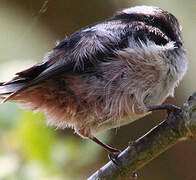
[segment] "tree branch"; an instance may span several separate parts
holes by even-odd
[[[120,179],[126,180],[131,179],[131,175],[146,164],[173,145],[182,140],[186,140],[192,138],[196,138],[196,92],[191,96],[190,96],[188,100],[179,110],[175,111],[171,111],[168,115],[167,119],[155,127],[146,134],[129,145],[118,157],[118,167],[113,162],[109,162],[104,166],[93,174],[88,180],[122,180]]]

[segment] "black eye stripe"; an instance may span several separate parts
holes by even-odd
[[[136,21],[140,22],[144,22],[147,25],[155,27],[161,30],[167,36],[173,41],[176,41],[176,35],[172,27],[170,26],[172,25],[170,21],[169,23],[169,18],[167,23],[166,21],[168,20],[162,15],[157,14],[157,16],[155,15],[151,16],[153,15],[136,14],[132,14],[120,13],[122,14],[118,14],[114,17],[117,19],[121,19],[121,20],[126,22],[127,23]],[[170,16],[170,14],[165,15],[168,16]],[[171,18],[173,18],[172,16]]]
[[[155,27],[152,28],[152,26],[142,26],[137,22],[136,24],[135,22],[135,27],[133,32],[132,35],[134,39],[138,41],[140,40],[146,43],[147,41],[147,39],[155,42],[155,44],[160,45],[164,45],[168,43],[169,41],[168,37],[160,31],[161,30]]]

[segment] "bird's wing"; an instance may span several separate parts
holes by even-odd
[[[100,61],[107,60],[116,55],[114,49],[120,49],[128,47],[128,35],[125,33],[130,31],[121,30],[127,25],[123,26],[117,23],[114,27],[117,29],[111,29],[109,21],[103,23],[89,26],[86,28],[78,31],[72,35],[68,37],[62,41],[47,55],[42,63],[39,63],[29,68],[17,73],[15,77],[9,81],[1,84],[0,89],[0,95],[6,94],[14,96],[16,94],[30,87],[62,74],[70,72],[77,73],[84,72],[86,67],[94,65]]]

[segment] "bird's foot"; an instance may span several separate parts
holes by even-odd
[[[109,152],[108,156],[111,161],[117,166],[119,166],[118,160],[118,156],[120,153],[120,151],[119,150],[115,150],[117,151]]]

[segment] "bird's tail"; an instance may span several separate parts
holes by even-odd
[[[24,108],[30,109],[30,110],[38,112],[41,111],[45,113],[48,124],[51,125],[59,127],[64,128],[67,126],[73,126],[73,120],[76,114],[77,110],[77,109],[74,104],[75,100],[65,89],[62,94],[62,89],[58,87],[54,81],[50,81],[42,82],[42,84],[32,84],[32,81],[27,79],[21,79],[17,77],[16,81],[12,79],[12,80],[8,82],[4,82],[0,83],[0,98],[4,99],[3,100],[2,103],[3,103],[9,100],[13,100],[19,103]]]
[[[23,90],[26,85],[26,83],[22,82],[13,82],[11,83],[7,82],[4,82],[0,83],[0,98],[4,100],[0,103],[3,103],[13,98],[18,93],[22,90]]]
[[[14,76],[10,81],[4,82],[0,82],[0,98],[3,99],[2,103],[3,103],[9,100],[15,100],[15,97],[19,95],[22,92],[30,87],[34,86],[37,83],[39,83],[39,78],[35,84],[34,80],[46,69],[48,62],[42,62],[44,63],[39,63],[29,68],[15,74],[15,78]]]

